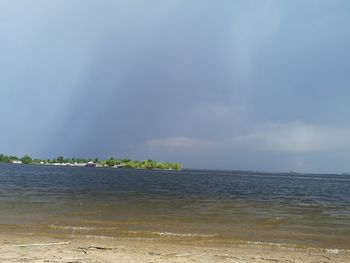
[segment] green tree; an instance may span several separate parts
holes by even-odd
[[[64,157],[63,156],[59,156],[58,158],[57,156],[57,162],[59,163],[63,163],[64,161]]]
[[[24,155],[26,156],[23,156],[21,160],[23,162],[21,163],[27,164],[31,164],[33,162],[32,158],[28,155]]]
[[[114,167],[112,166],[116,165],[116,162],[112,156],[110,159],[106,161],[107,166],[110,167]]]

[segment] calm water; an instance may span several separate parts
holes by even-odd
[[[186,170],[181,172],[64,167],[27,166],[25,165],[0,165],[0,231],[9,232],[42,233],[60,235],[79,235],[109,237],[148,237],[193,242],[270,242],[301,246],[350,248],[350,176],[344,175],[259,174],[238,172]]]

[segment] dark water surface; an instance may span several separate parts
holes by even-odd
[[[350,248],[350,175],[262,174],[222,171],[185,170],[180,172],[69,167],[6,165],[1,164],[0,169],[0,232],[17,232],[110,237],[148,237],[190,241],[195,242],[263,242],[312,247],[343,248]]]

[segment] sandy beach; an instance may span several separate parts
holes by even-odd
[[[54,238],[42,236],[29,236],[18,234],[6,235],[2,234],[0,248],[0,262],[62,262],[66,263],[115,262],[258,262],[350,262],[350,250],[324,249],[315,249],[289,248],[274,246],[266,246],[254,244],[250,245],[217,246],[207,245],[176,244],[168,242],[164,242],[154,239],[105,238],[87,237]]]

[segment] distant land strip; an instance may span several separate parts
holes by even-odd
[[[176,170],[182,170],[183,167],[181,163],[173,162],[162,162],[151,160],[150,159],[141,161],[136,160],[124,159],[118,159],[112,157],[106,160],[101,160],[97,158],[67,158],[60,156],[56,158],[50,159],[34,159],[28,155],[26,155],[21,158],[17,157],[18,156],[0,154],[0,163],[27,164],[45,165],[66,166],[93,167],[104,168],[104,167],[115,168],[123,168],[146,169]]]

